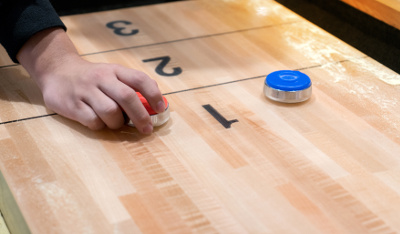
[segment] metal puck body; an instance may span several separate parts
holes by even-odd
[[[169,120],[170,114],[169,104],[167,104],[167,106],[164,112],[158,114],[150,115],[151,121],[154,127],[160,126],[167,122]]]
[[[303,73],[298,71],[286,70],[279,70],[271,73],[266,77],[264,87],[264,92],[265,96],[272,100],[285,103],[295,103],[302,102],[307,100],[311,97],[312,91],[312,83],[310,79],[307,75]]]
[[[167,122],[169,119],[170,115],[169,104],[166,98],[163,96],[164,103],[166,107],[165,111],[161,113],[158,113],[153,110],[150,105],[147,101],[141,94],[137,92],[137,94],[141,101],[143,105],[149,114],[151,119],[151,121],[154,127],[160,126]],[[135,125],[131,122],[133,121],[129,121],[127,125],[130,126],[135,127]]]

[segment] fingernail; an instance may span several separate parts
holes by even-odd
[[[160,101],[159,103],[158,101],[156,108],[158,109],[156,111],[159,113],[164,112],[166,107],[165,108],[165,104],[164,101]]]
[[[144,134],[151,134],[153,131],[153,127],[151,123],[147,125],[142,129],[142,130]]]

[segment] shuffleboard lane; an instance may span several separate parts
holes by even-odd
[[[99,52],[148,45],[150,40],[153,43],[160,43],[188,38],[193,38],[193,36],[204,36],[221,33],[226,33],[237,30],[245,30],[260,27],[278,25],[284,23],[303,21],[304,20],[294,14],[288,9],[273,1],[264,2],[262,6],[273,9],[266,14],[259,15],[243,6],[241,10],[231,4],[223,3],[224,7],[216,7],[215,4],[222,4],[220,3],[203,1],[183,1],[171,3],[129,8],[100,12],[66,16],[61,17],[68,29],[67,32],[81,54],[86,55]],[[0,61],[0,69],[3,67],[15,66],[7,56],[5,51],[0,48],[0,56],[5,58]],[[123,35],[118,35],[112,31],[120,28]],[[131,27],[135,27],[134,31],[139,33],[128,34]],[[187,11],[193,12],[189,18],[187,16]],[[208,19],[206,23],[202,19],[205,15]],[[207,22],[212,22],[212,24],[207,24]],[[109,43],[102,43],[105,41]]]
[[[163,93],[164,96],[166,96],[179,93],[187,92],[197,90],[204,89],[212,87],[221,86],[229,84],[242,82],[245,81],[259,79],[263,78],[263,79],[268,75],[266,74],[265,74],[257,76],[244,78],[237,80],[209,85],[180,90],[166,93]],[[35,119],[44,118],[50,117],[58,115],[57,113],[50,113],[52,114],[41,115],[24,118],[12,120],[8,121],[0,122],[0,125],[5,125],[20,122],[27,121]],[[319,65],[308,67],[293,69],[299,71],[306,70],[314,68],[319,68],[328,65],[328,64],[323,64]],[[342,63],[354,60],[362,59],[366,58],[364,55],[363,57],[357,58],[350,60],[349,59],[336,62],[330,63],[329,64],[336,64]]]
[[[62,120],[65,125],[52,118],[47,121],[35,119],[32,124],[9,126],[13,135],[4,141],[10,143],[16,133],[28,133],[24,143],[35,142],[35,148],[25,148],[23,155],[17,155],[33,162],[63,162],[41,165],[41,170],[25,170],[35,172],[28,178],[35,178],[54,173],[57,180],[44,181],[36,179],[33,191],[43,189],[43,184],[54,183],[66,193],[70,205],[80,204],[83,195],[90,202],[88,206],[80,207],[79,211],[85,214],[80,222],[91,227],[98,227],[98,223],[90,223],[91,214],[117,215],[116,207],[130,207],[137,198],[151,200],[148,196],[141,197],[123,190],[123,196],[119,195],[114,178],[138,185],[138,191],[157,191],[161,185],[178,187],[187,193],[195,191],[207,191],[207,208],[200,205],[205,201],[190,197],[191,201],[200,207],[203,215],[209,219],[215,211],[231,213],[251,222],[230,222],[234,225],[240,224],[249,230],[253,227],[252,222],[260,222],[260,231],[267,226],[277,233],[282,225],[264,217],[269,214],[285,217],[284,222],[302,221],[308,225],[295,225],[296,229],[306,233],[309,222],[322,232],[328,230],[314,215],[297,207],[305,200],[297,200],[299,193],[308,198],[309,205],[323,203],[330,207],[318,213],[334,228],[345,230],[349,233],[371,231],[375,228],[362,224],[377,221],[377,226],[389,231],[400,230],[395,213],[381,215],[382,210],[400,207],[398,196],[384,183],[392,183],[389,178],[396,175],[398,148],[389,137],[384,136],[388,130],[372,123],[378,119],[382,123],[393,123],[397,120],[390,121],[376,109],[375,103],[377,96],[381,101],[395,89],[370,77],[375,73],[365,74],[358,69],[358,60],[340,62],[325,65],[328,66],[354,68],[346,73],[348,79],[334,85],[330,85],[337,77],[322,66],[303,68],[315,77],[315,94],[308,103],[293,105],[282,105],[267,101],[262,96],[262,92],[253,92],[259,89],[262,77],[189,92],[176,93],[169,96],[173,107],[172,118],[165,127],[160,128],[148,142],[130,128],[112,132],[106,131],[93,132],[71,121]],[[230,130],[223,129],[200,105],[210,104],[227,119],[237,119]],[[166,184],[157,177],[148,176],[143,183],[143,176],[158,174],[160,167],[149,166],[149,159],[159,159],[163,170],[172,177]],[[375,84],[380,91],[379,95],[347,92],[359,87],[363,82],[366,88]],[[47,207],[34,212],[35,218],[52,208],[58,216],[72,209],[68,206],[58,206],[57,210],[46,203]],[[145,204],[161,218],[166,217],[164,206]],[[119,201],[106,196],[96,197],[99,188],[114,192],[113,196],[121,196]],[[217,210],[213,207],[218,194],[230,193],[236,199],[221,199]],[[179,206],[167,195],[161,199],[175,208],[186,210],[187,206]],[[64,197],[48,198],[38,195],[37,200],[64,202]],[[8,166],[3,173],[17,175],[21,169]],[[31,154],[34,149],[48,149],[52,154]],[[271,199],[280,206],[290,208],[274,210],[270,207]],[[20,205],[25,217],[33,217],[28,208]],[[236,175],[238,185],[232,187],[227,181],[232,181],[232,174]],[[131,218],[140,223],[142,219],[136,219],[137,209],[131,209]],[[116,168],[102,165],[105,161],[121,165]],[[386,109],[398,117],[395,104]],[[290,195],[294,183],[302,191]],[[392,198],[390,205],[376,201]],[[124,166],[129,161],[133,165],[144,170]],[[210,192],[209,183],[216,183],[211,188],[221,193]],[[279,192],[274,196],[266,196],[271,190]],[[119,174],[110,179],[110,175],[117,169]],[[74,188],[89,187],[77,193]],[[16,186],[14,181],[9,181],[13,191]],[[223,208],[227,206],[234,207],[228,212]],[[71,134],[71,128],[82,134]],[[263,192],[254,198],[253,192]],[[235,206],[239,203],[247,202],[245,206]],[[210,219],[218,224],[221,219]],[[202,173],[204,168],[208,169],[207,173]],[[60,136],[64,144],[59,144]],[[83,150],[76,145],[84,145]],[[187,145],[197,145],[193,149]],[[91,174],[96,180],[86,176]],[[112,205],[103,201],[113,201]],[[71,219],[78,217],[70,214]],[[16,182],[20,178],[13,176]]]
[[[256,30],[285,25],[291,24],[298,23],[298,21],[293,21],[295,22],[290,22],[279,24],[271,25],[267,25],[263,26],[244,29],[231,31],[223,32],[214,34],[210,34],[193,37],[186,38],[168,41],[139,45],[128,47],[120,48],[109,50],[95,52],[82,54],[79,55],[83,57],[93,55],[101,54],[118,51],[128,50],[137,48],[141,48],[145,47],[163,45],[173,43],[198,39],[212,37],[237,33]],[[4,65],[0,66],[0,69],[5,68],[13,67],[15,66],[19,66],[19,64],[10,64],[8,65]]]
[[[132,63],[139,66],[138,70],[143,70],[147,73],[152,72],[151,76],[163,81],[165,83],[160,87],[165,93],[178,92],[181,90],[188,90],[195,88],[207,87],[211,85],[219,85],[231,82],[233,78],[223,79],[221,81],[220,77],[205,73],[201,70],[203,66],[202,62],[195,61],[190,66],[194,65],[197,72],[203,77],[208,77],[209,81],[198,83],[188,83],[180,87],[174,87],[172,90],[164,87],[170,83],[174,84],[175,81],[182,80],[187,83],[187,77],[178,77],[173,81],[169,79],[162,79],[156,74],[154,74],[153,65],[149,66],[141,63],[140,58],[146,56],[147,51],[160,51],[167,50],[171,52],[172,58],[177,58],[181,61],[187,60],[188,56],[185,51],[187,47],[199,48],[199,46],[203,46],[207,51],[212,51],[221,45],[226,45],[223,54],[219,53],[218,63],[211,65],[216,67],[220,74],[226,73],[226,63],[230,64],[235,67],[235,79],[240,80],[247,79],[250,77],[259,77],[264,76],[269,73],[272,69],[285,68],[297,70],[312,66],[323,66],[333,62],[344,61],[349,57],[359,58],[365,56],[361,53],[349,49],[333,48],[337,50],[337,56],[333,57],[329,54],[327,59],[316,61],[312,58],[309,63],[307,58],[300,57],[297,61],[302,61],[299,63],[292,63],[291,66],[286,66],[290,61],[294,61],[293,59],[286,61],[289,57],[279,52],[287,49],[282,49],[272,52],[280,54],[274,54],[273,63],[265,61],[264,56],[268,56],[270,46],[268,40],[264,40],[264,36],[273,34],[275,38],[280,34],[297,29],[303,34],[309,31],[303,32],[304,28],[310,29],[307,22],[299,22],[288,24],[281,24],[280,27],[266,27],[250,29],[204,37],[192,38],[187,40],[172,42],[160,45],[149,45],[145,47],[119,51],[110,52],[103,54],[87,55],[98,62],[120,62],[113,59],[119,58],[125,66],[132,67]],[[251,64],[251,71],[247,68],[240,69],[244,64],[242,59],[235,55],[234,60],[230,61],[232,56],[231,49],[242,45],[232,36],[235,36],[246,41],[250,45],[256,43],[256,53],[262,53],[251,59],[258,64]],[[347,48],[344,44],[340,44],[338,40],[331,36],[327,37],[323,36],[312,43],[317,45],[316,50],[321,49],[325,49],[322,44],[326,41],[331,42],[335,45],[339,43],[341,47]],[[290,45],[293,41],[285,42],[282,34],[280,39],[276,39],[281,41],[283,47],[296,53],[297,47],[303,48],[308,42],[309,38],[305,38],[303,44],[299,44]],[[40,113],[41,111],[36,115],[21,116],[20,118],[5,119],[2,123],[7,123],[31,118],[37,116],[42,116],[46,117],[46,113]],[[203,61],[214,56],[205,54],[203,49],[197,49],[197,53],[204,57]],[[126,57],[120,55],[117,53],[128,51],[128,55],[130,59],[126,60]],[[24,78],[14,82],[28,82],[32,83],[28,78]],[[313,37],[313,33],[315,33],[315,29],[311,29],[309,37]],[[296,38],[296,35],[288,35],[292,38],[303,40],[302,38]],[[180,51],[173,51],[182,46],[186,46]],[[321,32],[317,31],[316,39],[320,36]],[[212,43],[212,47],[208,49],[210,41]],[[109,58],[110,56],[112,59],[101,60],[103,58]],[[132,50],[135,56],[130,55]],[[319,57],[327,57],[324,54]],[[22,85],[13,84],[19,87]],[[249,56],[253,56],[252,51]],[[24,87],[29,84],[23,84]],[[229,44],[226,40],[230,40]],[[196,55],[193,59],[197,59]],[[281,60],[285,57],[285,61]],[[343,58],[342,54],[346,55]],[[266,70],[265,65],[268,66]],[[173,89],[178,88],[178,90]]]
[[[174,212],[185,220],[187,207],[181,203],[181,192],[175,201],[176,191],[184,191],[183,195],[192,194],[196,191],[206,191],[186,198],[201,209],[201,218],[205,217],[217,228],[242,226],[243,230],[269,230],[280,233],[285,226],[293,231],[309,233],[316,230],[320,232],[335,231],[345,233],[361,233],[383,230],[388,232],[400,230],[397,220],[400,203],[398,174],[398,149],[399,115],[399,102],[392,102],[398,90],[391,82],[381,82],[382,72],[377,63],[361,55],[348,59],[297,67],[317,78],[314,98],[304,105],[300,104],[296,108],[264,101],[261,89],[263,76],[238,76],[237,80],[223,82],[219,85],[206,87],[202,90],[193,89],[177,93],[167,92],[174,104],[180,103],[186,108],[174,108],[173,117],[166,128],[160,128],[152,143],[141,138],[130,129],[116,135],[91,131],[69,120],[65,126],[52,118],[45,121],[32,118],[33,124],[6,124],[12,135],[3,139],[7,146],[2,148],[3,166],[13,192],[19,191],[16,183],[28,177],[26,188],[32,188],[29,193],[21,192],[18,201],[34,228],[59,228],[59,232],[73,228],[84,230],[91,227],[100,229],[115,217],[127,217],[118,213],[122,204],[130,209],[132,220],[143,205],[161,220],[168,220],[172,212],[166,212],[165,207],[172,207]],[[189,99],[200,104],[211,104],[224,114],[240,120],[232,129],[235,134],[215,128],[220,125],[211,118],[201,118],[208,115],[200,105],[193,106],[185,102]],[[168,206],[160,206],[150,202],[149,197],[128,193],[130,186],[118,187],[115,178],[120,182],[130,179],[141,192],[165,192],[166,196],[158,198]],[[30,162],[25,164],[29,169],[16,167],[16,158],[9,156],[9,152],[22,150],[21,155],[12,154]],[[22,148],[16,137],[19,133],[27,133],[22,141],[31,147]],[[49,212],[56,214],[45,221],[47,225],[40,225],[40,217],[48,217]],[[143,228],[147,227],[143,218],[134,220]],[[163,227],[176,228],[176,222],[167,222]],[[119,164],[120,168],[112,178],[108,172],[116,172],[113,166]],[[159,178],[160,166],[168,177]],[[303,44],[297,44],[299,50],[310,48]],[[149,163],[148,158],[158,163],[156,168]],[[49,202],[38,208],[36,201]],[[226,218],[225,214],[233,214],[237,219]],[[220,142],[229,150],[218,149]],[[309,59],[316,61],[321,58],[310,55]],[[43,155],[38,148],[51,152]],[[84,134],[71,134],[72,129]],[[282,225],[281,220],[287,223],[298,225]],[[214,219],[217,211],[221,219]],[[99,140],[105,147],[98,147]],[[98,221],[89,224],[91,218]],[[199,117],[192,113],[203,113]],[[202,123],[199,129],[197,119]],[[106,193],[111,196],[97,196]],[[112,197],[108,192],[116,192]],[[204,168],[210,169],[205,174]],[[369,66],[375,69],[364,69]],[[226,229],[219,232],[230,232]]]
[[[284,25],[297,23],[300,21],[292,21],[294,22],[281,23],[283,24],[268,25],[250,28],[237,30],[218,33],[214,34],[210,34],[193,37],[186,38],[168,41],[153,43],[146,44],[133,46],[114,49],[89,53],[79,54],[83,57],[87,56],[100,54],[118,51],[128,50],[137,48],[141,48],[145,47],[162,45],[179,42],[205,38],[218,36],[230,34],[243,32],[250,31],[272,27],[276,27]],[[0,69],[12,67],[19,66],[19,64],[9,64],[5,65],[0,65]]]
[[[73,16],[68,16],[62,19],[70,30],[67,32],[81,54],[88,54],[98,52],[143,45],[151,43],[158,43],[202,36],[252,28],[261,27],[268,25],[276,25],[286,23],[303,21],[305,20],[294,14],[289,10],[281,5],[273,1],[267,1],[260,3],[264,8],[269,10],[260,14],[254,9],[248,9],[244,6],[238,7],[234,4],[227,3],[223,3],[219,1],[184,1],[168,4],[155,5],[145,7],[122,9],[113,11],[103,12]]]

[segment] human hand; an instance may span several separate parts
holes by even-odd
[[[123,111],[125,112],[140,132],[147,134],[151,133],[153,129],[149,114],[143,106],[135,91],[139,92],[146,98],[153,109],[159,113],[163,112],[165,108],[161,93],[155,81],[151,79],[144,73],[136,70],[113,64],[99,64],[91,63],[79,58],[77,61],[67,63],[60,67],[54,72],[38,79],[38,83],[42,91],[46,106],[63,116],[75,120],[92,129],[100,129],[106,126],[112,129],[119,129],[124,123]]]
[[[114,64],[91,63],[81,58],[76,52],[74,47],[68,48],[70,42],[63,31],[56,30],[45,32],[34,41],[29,41],[21,50],[17,57],[22,64],[36,81],[42,92],[46,106],[61,115],[79,122],[91,129],[100,129],[106,126],[112,129],[120,128],[124,123],[123,111],[125,112],[140,132],[146,134],[151,134],[153,127],[149,115],[136,94],[136,91],[141,93],[146,98],[153,109],[158,113],[164,112],[165,108],[161,93],[156,82],[142,72]],[[63,48],[64,53],[59,53],[59,48]]]

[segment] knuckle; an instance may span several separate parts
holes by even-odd
[[[129,89],[122,89],[124,90],[120,90],[119,94],[120,98],[120,101],[123,103],[127,104],[131,102],[134,98],[134,95],[136,95],[134,91]]]
[[[87,126],[89,129],[94,130],[100,130],[104,128],[105,126],[105,125],[99,118],[95,117],[90,119],[89,119],[86,124],[84,122],[83,124]]]
[[[45,106],[50,109],[54,111],[56,111],[56,108],[54,108],[58,106],[54,103],[54,99],[49,98],[45,96],[43,96]]]
[[[138,123],[142,125],[149,123],[151,121],[150,117],[147,113],[143,112],[145,113],[139,113],[136,115],[136,119],[137,123]]]
[[[124,68],[122,65],[113,63],[108,63],[110,64],[106,64],[115,72],[116,71]]]
[[[158,84],[154,79],[150,79],[149,83],[150,81],[150,85],[151,85],[158,88]]]
[[[57,95],[53,94],[55,93],[49,90],[44,90],[42,94],[43,96],[43,100],[46,106],[50,108],[54,106],[54,104],[56,101],[56,99]]]
[[[87,82],[92,82],[92,80],[93,80],[97,81],[102,82],[104,78],[105,79],[107,72],[103,69],[96,69],[92,71],[91,75],[87,77]]]
[[[92,82],[92,80],[100,81],[100,82],[107,78],[111,72],[112,68],[110,70],[109,68],[111,67],[100,64],[96,64],[96,66],[86,72],[86,74],[82,78],[88,82]]]
[[[117,129],[121,128],[123,126],[124,122],[125,121],[115,121],[111,123],[109,123],[107,124],[108,128],[116,130]]]
[[[149,79],[147,84],[146,85],[150,91],[150,93],[153,93],[155,95],[159,93],[160,92],[159,90],[158,83],[153,79]]]
[[[73,116],[70,118],[74,119],[82,124],[92,130],[99,130],[104,128],[105,127],[105,123],[93,112],[87,112],[85,105],[81,102],[80,102],[73,104],[75,110]]]
[[[144,73],[139,71],[134,75],[134,79],[133,81],[135,85],[135,86],[139,86],[148,80],[149,80],[149,77]]]
[[[105,105],[101,111],[105,116],[114,116],[120,112],[119,107],[116,105],[107,105],[106,107]]]

